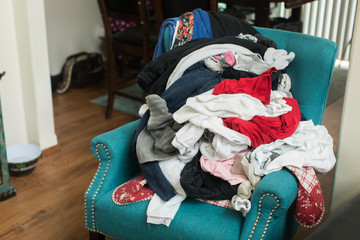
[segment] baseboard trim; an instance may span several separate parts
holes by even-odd
[[[57,153],[60,152],[60,144],[58,143],[57,145],[50,147],[46,149],[42,150],[42,157],[47,157],[49,156]]]

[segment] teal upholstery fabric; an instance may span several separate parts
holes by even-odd
[[[115,239],[257,239],[272,239],[281,240],[291,239],[299,226],[294,217],[294,203],[297,193],[297,181],[293,174],[284,169],[270,174],[264,177],[257,186],[251,199],[252,208],[245,219],[236,211],[215,206],[189,198],[184,201],[169,227],[146,224],[146,212],[148,201],[119,206],[112,202],[112,193],[116,187],[130,179],[140,172],[139,167],[134,158],[131,146],[138,120],[98,136],[92,140],[91,149],[95,157],[99,162],[99,166],[85,194],[84,204],[85,212],[85,227],[91,231],[100,233]],[[291,91],[299,103],[301,112],[309,119],[313,120],[316,125],[321,123],[337,51],[336,44],[328,40],[303,34],[271,29],[257,28],[260,33],[276,42],[279,48],[294,52],[297,56],[287,69],[292,81]]]
[[[223,239],[224,235],[228,239],[238,239],[243,222],[243,218],[241,213],[205,203],[192,199],[188,199],[182,203],[176,216],[168,229],[165,225],[154,225],[146,223],[146,211],[149,201],[138,202],[130,205],[118,206],[112,202],[112,192],[109,192],[102,197],[96,205],[96,220],[101,219],[97,227],[109,235],[121,239],[154,239],[158,240],[181,239],[206,239],[210,240]]]
[[[168,27],[167,26],[164,30],[164,42],[166,43],[170,42],[170,31]],[[170,50],[169,48],[169,44],[166,44],[164,45],[165,49],[166,52]]]
[[[256,188],[251,199],[252,208],[249,214],[246,216],[245,225],[242,230],[240,239],[248,239],[251,234],[254,239],[261,239],[264,232],[266,232],[264,239],[274,239],[279,240],[284,239],[291,239],[297,228],[298,224],[294,217],[294,205],[292,206],[297,194],[297,181],[291,172],[284,169],[283,170],[275,172],[265,176],[256,187]],[[253,229],[251,225],[255,225],[257,218],[256,230],[258,230],[251,233]],[[272,231],[266,231],[264,230],[265,228],[272,229]],[[270,220],[269,224],[267,227],[268,220]]]

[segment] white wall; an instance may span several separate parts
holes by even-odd
[[[344,101],[339,137],[339,141],[337,157],[337,162],[335,172],[331,204],[331,211],[334,212],[343,206],[348,202],[353,199],[356,195],[360,193],[360,126],[359,122],[360,116],[360,109],[359,105],[360,101],[360,80],[359,82],[360,70],[359,66],[360,58],[360,5],[358,4],[357,8],[352,46],[350,58],[350,62]]]
[[[0,28],[2,32],[1,36],[0,53],[1,54],[0,61],[0,71],[6,71],[6,74],[0,82],[0,91],[2,111],[6,142],[8,145],[17,141],[22,142],[26,141],[27,137],[27,133],[25,127],[25,121],[22,91],[21,87],[20,70],[18,59],[18,50],[16,42],[16,38],[14,20],[12,0],[4,0],[0,2]]]
[[[6,75],[0,83],[1,102],[4,126],[6,144],[9,145],[20,143],[30,143],[37,144],[43,149],[53,146],[57,144],[57,138],[55,134],[52,101],[46,35],[43,0],[20,0],[16,1],[6,0],[0,0],[0,28],[2,31],[0,45],[0,71],[6,71]]]
[[[98,6],[96,0],[45,0],[45,9],[47,32],[48,47],[49,51],[50,71],[51,75],[55,75],[61,72],[61,68],[68,56],[82,51],[91,52],[103,52],[103,41],[99,37],[101,34],[103,28],[103,24]]]
[[[100,38],[102,26],[102,22],[96,0],[19,0],[15,1],[9,0],[0,0],[0,27],[1,31],[0,50],[0,71],[7,71],[0,83],[0,93],[6,144],[11,145],[21,143],[31,143],[39,145],[43,150],[57,144],[57,137],[55,133],[50,75],[58,74],[67,56],[83,51],[103,52],[103,42]]]

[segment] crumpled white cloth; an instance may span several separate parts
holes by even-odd
[[[264,61],[270,65],[272,67],[274,67],[279,70],[285,69],[289,64],[295,57],[295,53],[291,52],[289,54],[286,50],[280,49],[276,49],[271,47],[267,49],[264,55]]]
[[[234,142],[230,141],[226,138],[218,134],[215,134],[211,142],[207,142],[203,141],[200,138],[200,150],[203,156],[207,158],[207,159],[214,160],[224,160],[228,159],[232,157],[237,153],[242,151],[248,148],[248,145],[245,143]]]
[[[324,126],[320,125],[315,126],[311,120],[307,121],[301,121],[297,129],[293,135],[284,139],[279,139],[271,143],[261,145],[249,154],[249,159],[251,163],[254,163],[255,170],[255,174],[262,176],[278,170],[285,166],[292,166],[300,168],[304,166],[313,167],[317,172],[324,173],[328,172],[334,167],[336,160],[333,148],[333,140]]]
[[[244,173],[247,177],[249,179],[241,183],[238,187],[237,192],[237,196],[241,197],[243,199],[250,199],[252,192],[255,188],[258,183],[260,182],[261,178],[260,176],[255,175],[254,164],[249,162],[246,157],[239,154],[238,155],[237,153],[235,162],[233,168],[232,166],[231,172],[235,172],[240,170],[244,171]]]
[[[286,104],[286,100],[281,99],[287,95],[278,91],[271,91],[270,98],[270,102],[268,105],[264,105],[260,100],[247,94],[242,93],[236,94],[225,94],[213,95],[213,88],[211,90],[187,99],[186,104],[174,113],[174,119],[180,123],[186,122],[192,118],[196,118],[200,115],[223,118],[234,117],[240,118],[246,120],[250,120],[255,116],[277,117],[286,113],[292,110],[290,106]]]
[[[209,159],[214,159],[221,160],[229,158],[235,155],[234,154],[247,148],[251,145],[250,139],[246,136],[230,129],[224,126],[222,120],[214,118],[208,121],[203,121],[204,125],[200,126],[190,123],[183,126],[176,134],[172,141],[172,145],[178,149],[181,154],[188,151],[188,149],[198,142],[200,143],[200,150],[203,155]],[[221,133],[227,136],[225,137],[219,134],[215,134],[213,139],[211,143],[199,141],[204,132],[206,128],[207,128],[214,132],[223,132]]]
[[[250,211],[251,207],[251,202],[247,199],[243,199],[240,197],[236,195],[234,195],[231,200],[232,207],[237,211],[240,211],[242,213],[243,217],[246,217],[247,213]]]
[[[199,140],[203,134],[205,130],[204,128],[200,128],[197,126],[190,123],[188,123],[179,129],[174,138],[172,141],[172,145],[178,149],[180,154],[184,154],[190,150]]]
[[[200,149],[202,154],[208,159],[221,160],[227,159],[251,145],[250,138],[225,126],[221,118],[234,117],[238,117],[246,120],[250,120],[256,115],[269,117],[282,115],[292,110],[283,98],[287,94],[277,91],[271,91],[270,104],[264,105],[257,99],[246,94],[228,94],[212,95],[213,89],[204,93],[188,99],[185,105],[173,114],[174,121],[181,123],[189,122],[177,132],[171,144],[178,149],[181,154],[189,150],[186,150],[200,140],[200,139],[206,128],[215,135],[211,142],[200,142]]]
[[[167,226],[168,228],[171,222],[174,218],[182,202],[185,200],[186,196],[181,195],[177,194],[174,197],[167,201],[163,201],[157,194],[154,194],[154,195],[150,201],[147,210],[147,221],[148,223],[160,225],[161,224]]]
[[[163,201],[156,193],[150,201],[147,210],[147,222],[154,224],[162,224],[168,227],[175,216],[181,204],[186,198],[187,196],[180,183],[180,174],[187,162],[190,162],[197,153],[199,149],[198,143],[193,146],[193,148],[188,148],[188,152],[179,155],[170,160],[159,161],[159,166],[161,170],[166,178],[174,188],[176,195],[168,201]]]
[[[236,64],[232,67],[237,70],[248,71],[259,75],[274,66],[277,70],[282,70],[286,68],[289,64],[295,57],[295,53],[291,52],[289,54],[286,50],[271,48],[271,47],[267,49],[264,55],[264,59],[260,54],[238,54],[237,55],[235,51]]]
[[[236,64],[233,67],[234,69],[239,70],[251,72],[259,75],[267,70],[272,67],[274,67],[279,70],[285,69],[291,61],[295,58],[295,54],[293,52],[287,53],[286,50],[271,48],[270,46],[264,54],[264,58],[259,54],[251,52],[234,50],[234,56],[236,60]],[[224,64],[217,60],[216,60],[211,56],[204,58],[204,62],[207,68],[213,71],[221,71],[224,67],[228,67],[228,65]]]
[[[289,75],[287,74],[282,74],[279,82],[277,90],[279,91],[286,92],[288,95],[289,93],[291,94],[287,96],[291,98],[292,98],[292,94],[289,92],[291,88],[291,79]]]

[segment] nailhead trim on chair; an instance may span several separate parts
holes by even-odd
[[[96,232],[108,237],[115,239],[115,238],[96,229],[95,223],[94,202],[97,194],[102,186],[104,180],[108,171],[108,170],[110,163],[110,159],[111,159],[109,151],[106,145],[102,144],[98,144],[97,143],[95,153],[96,151],[96,156],[99,162],[99,164],[96,172],[86,192],[87,195],[89,192],[93,185],[93,184],[98,176],[99,171],[101,167],[102,163],[99,152],[99,147],[103,147],[105,149],[107,156],[107,165],[104,174],[100,183],[92,198],[91,204],[92,222],[92,229],[88,228],[91,231]],[[87,219],[87,210],[86,212],[87,206],[87,199],[85,195],[84,207],[85,205],[85,226],[89,225],[88,224]]]
[[[269,196],[274,197],[277,203],[277,204],[269,215],[268,219],[266,224],[262,235],[260,240],[264,240],[263,239],[265,236],[270,222],[273,214],[275,211],[280,205],[280,201],[277,196],[276,196],[272,193],[268,193],[262,195],[259,201],[259,205],[258,206],[259,208],[257,217],[251,232],[248,239],[249,240],[252,238],[254,231],[255,230],[257,225],[259,221],[260,215],[261,213],[262,201],[264,198],[265,197]]]

